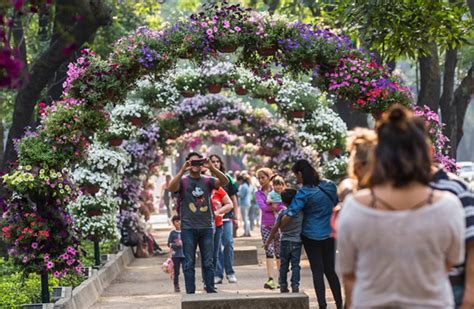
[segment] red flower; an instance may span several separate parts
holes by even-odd
[[[366,104],[366,101],[362,99],[358,99],[357,102],[358,105],[363,106]]]

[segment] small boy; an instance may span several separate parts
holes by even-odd
[[[168,240],[168,246],[173,250],[172,259],[174,267],[174,277],[173,279],[175,292],[180,292],[179,279],[180,270],[180,266],[183,267],[184,272],[184,255],[182,246],[181,233],[181,224],[179,216],[175,215],[171,219],[173,226],[176,228],[170,232]]]
[[[281,210],[277,218],[276,222],[264,247],[268,247],[279,228],[281,232],[280,251],[280,273],[279,284],[281,293],[289,293],[287,278],[287,274],[289,270],[290,262],[292,271],[291,280],[292,293],[299,293],[300,269],[300,261],[302,245],[300,236],[302,229],[303,214],[301,212],[287,224],[283,226],[281,224],[282,217],[286,214],[287,210]],[[282,201],[285,206],[288,207],[295,196],[297,191],[293,189],[285,189],[281,194]]]

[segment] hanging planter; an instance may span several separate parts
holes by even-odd
[[[333,156],[338,156],[342,154],[342,149],[340,147],[336,147],[334,148],[330,150],[329,149],[329,154]]]
[[[131,117],[130,119],[130,123],[133,125],[138,127],[142,125],[142,121],[141,118],[137,117]]]
[[[294,119],[300,119],[304,118],[305,114],[305,111],[291,111],[290,113],[290,117]]]
[[[195,93],[191,91],[185,91],[181,92],[181,95],[186,98],[190,98],[195,96]]]
[[[270,45],[272,46],[258,48],[257,51],[257,52],[261,57],[265,57],[274,56],[277,50],[277,46],[275,45]]]
[[[85,193],[87,193],[91,195],[94,195],[99,192],[100,188],[98,185],[94,185],[88,184],[89,185],[85,185],[82,187]]]
[[[109,139],[108,144],[109,142],[109,146],[116,147],[120,146],[122,144],[123,140],[122,138],[111,138],[113,139]]]
[[[235,89],[235,93],[238,95],[246,95],[248,92],[248,90],[242,87],[236,87]]]
[[[209,93],[215,94],[220,93],[222,89],[222,85],[218,84],[209,84],[207,88],[208,88]]]
[[[91,210],[87,210],[87,215],[88,217],[92,217],[101,216],[103,214],[102,210],[98,209],[89,209]]]
[[[218,46],[217,49],[219,52],[224,53],[232,53],[236,51],[237,50],[237,46],[233,46],[229,45],[230,46]]]
[[[275,104],[277,103],[275,97],[266,97],[265,99],[268,104]]]

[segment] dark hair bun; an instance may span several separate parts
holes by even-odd
[[[411,114],[409,110],[405,107],[401,105],[397,104],[392,106],[391,106],[386,114],[384,123],[389,125],[392,129],[403,132],[407,131],[411,121]]]

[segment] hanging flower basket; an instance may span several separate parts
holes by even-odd
[[[268,104],[275,104],[277,103],[275,97],[266,97],[265,100],[266,100]]]
[[[290,117],[294,119],[299,119],[304,118],[305,114],[305,111],[291,111],[290,113]]]
[[[181,92],[181,95],[186,98],[190,98],[195,96],[195,93],[191,91],[185,91]]]
[[[235,89],[235,93],[238,95],[246,95],[248,92],[248,90],[242,87],[236,87]]]
[[[123,139],[121,138],[111,138],[113,139],[109,139],[108,144],[109,142],[109,145],[113,147],[117,147],[121,145],[123,141]]]
[[[142,121],[141,118],[137,117],[131,117],[130,119],[130,123],[133,125],[138,127],[142,125]]]
[[[218,46],[217,49],[219,52],[224,53],[232,53],[236,51],[237,50],[237,46]]]
[[[330,150],[329,149],[329,154],[333,156],[338,156],[342,154],[342,149],[340,147],[336,147],[334,148]]]
[[[304,59],[302,62],[302,67],[307,70],[309,70],[313,69],[316,65],[312,60],[308,59]]]
[[[222,89],[222,85],[218,84],[209,84],[207,88],[208,88],[209,93],[215,94],[220,93]]]
[[[103,214],[102,210],[98,209],[91,209],[87,211],[87,215],[88,217],[92,217],[101,216]]]
[[[277,50],[277,46],[275,45],[271,45],[273,46],[259,48],[257,49],[257,53],[262,57],[267,57],[275,55],[275,54]]]
[[[88,184],[90,185],[85,185],[82,187],[85,193],[87,193],[91,195],[94,195],[99,192],[100,188],[100,187],[96,185],[92,185]]]

